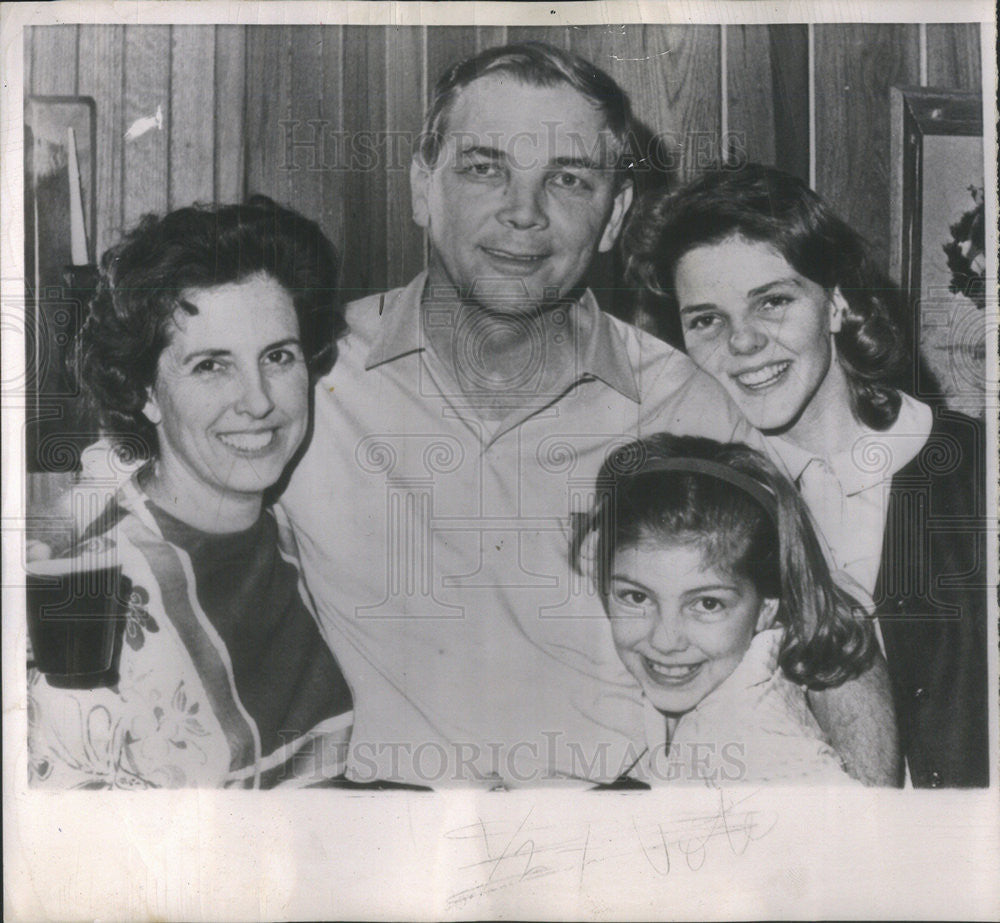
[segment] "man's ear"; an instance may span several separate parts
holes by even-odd
[[[620,190],[615,196],[611,213],[598,246],[598,252],[607,252],[614,246],[633,200],[634,192],[633,182],[630,180],[625,182]]]
[[[142,414],[155,426],[161,422],[162,418],[162,414],[155,397],[153,387],[147,390],[147,401],[143,408]]]
[[[848,304],[839,286],[834,289],[830,299],[830,333],[839,333],[848,310]]]
[[[779,599],[765,598],[762,603],[755,628],[755,632],[760,632],[768,629],[772,627],[776,619],[779,606]]]
[[[417,154],[412,157],[410,169],[410,182],[413,219],[418,226],[425,229],[429,227],[429,209],[428,202],[432,169],[425,164],[421,156]]]

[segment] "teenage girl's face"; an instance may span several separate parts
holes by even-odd
[[[786,431],[793,440],[797,426],[807,431],[816,420],[830,419],[830,402],[843,400],[843,371],[835,360],[832,335],[840,330],[846,304],[838,288],[831,292],[795,271],[781,254],[766,243],[750,241],[735,234],[717,243],[696,247],[679,259],[674,276],[686,350],[696,364],[716,378],[729,393],[753,426],[768,433]]]
[[[742,660],[755,633],[772,625],[778,608],[777,600],[762,598],[750,580],[709,564],[698,546],[644,543],[618,550],[614,559],[608,604],[612,633],[620,657],[656,708],[671,715],[688,712],[726,680]]]

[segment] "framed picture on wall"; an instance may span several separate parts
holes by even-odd
[[[94,440],[94,426],[82,417],[77,386],[68,365],[73,343],[97,279],[95,259],[97,149],[95,100],[89,97],[28,95],[24,103],[24,166],[26,367],[31,375],[25,428],[28,472],[64,473],[76,470],[80,450]]]
[[[987,307],[985,237],[982,99],[979,92],[944,89],[893,87],[891,91],[892,132],[891,159],[893,172],[891,269],[913,311],[914,342],[922,357],[915,384],[918,396],[943,398],[945,406],[980,418],[985,415],[987,314],[996,312],[995,304]]]

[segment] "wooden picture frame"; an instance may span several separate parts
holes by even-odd
[[[913,386],[918,397],[942,401],[946,406],[981,418],[985,412],[986,342],[985,275],[955,268],[956,259],[971,266],[977,256],[970,240],[960,240],[976,221],[980,237],[985,223],[984,199],[982,95],[974,91],[917,87],[891,87],[891,140],[892,194],[890,271],[902,289],[912,312],[914,349],[920,351]]]
[[[27,96],[24,101],[25,237],[26,412],[25,435],[28,472],[70,472],[78,468],[80,450],[97,437],[82,416],[77,388],[68,362],[86,307],[96,283],[96,102],[89,96]]]

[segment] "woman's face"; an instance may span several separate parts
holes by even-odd
[[[689,711],[730,676],[742,660],[755,633],[772,625],[777,611],[777,600],[762,598],[750,580],[709,563],[698,546],[642,543],[617,550],[614,560],[607,604],[615,646],[624,664],[638,680],[651,703],[661,711],[675,715]]]
[[[716,243],[695,247],[678,261],[674,279],[686,349],[691,358],[724,386],[752,425],[765,432],[791,430],[804,418],[824,419],[826,399],[843,400],[843,371],[834,359],[832,334],[840,330],[846,303],[838,288],[831,293],[794,270],[780,253],[766,243],[750,241],[735,235]]]
[[[307,432],[309,377],[300,340],[299,326],[291,295],[270,276],[259,274],[236,283],[186,291],[182,297],[198,310],[190,315],[179,309],[174,316],[169,342],[159,357],[155,382],[143,413],[155,424],[159,443],[158,478],[169,484],[173,493],[204,509],[223,508],[229,500],[258,496],[277,481]]]

